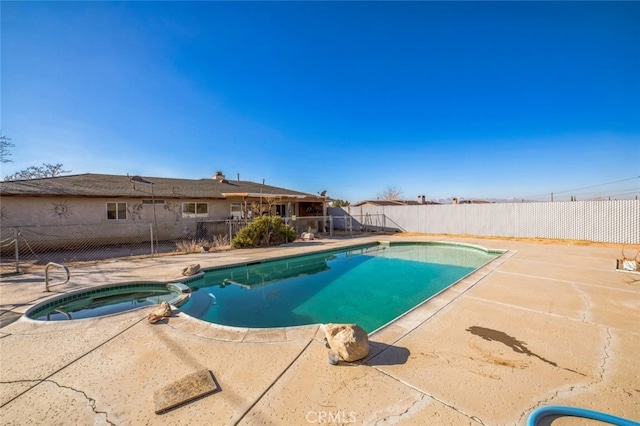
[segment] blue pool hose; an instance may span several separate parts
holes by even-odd
[[[547,406],[540,407],[532,411],[528,418],[527,426],[546,426],[550,425],[552,421],[559,417],[569,416],[578,417],[600,421],[619,426],[640,426],[640,423],[612,415],[596,411],[586,409],[567,406]]]

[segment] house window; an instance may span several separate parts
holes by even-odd
[[[141,202],[141,204],[159,204],[163,205],[165,204],[165,200],[163,199],[157,199],[153,200],[149,199],[142,199]]]
[[[286,217],[288,216],[287,209],[287,205],[285,204],[277,204],[276,206],[275,204],[276,215],[280,216],[281,217]]]
[[[182,217],[208,217],[208,203],[182,203]]]
[[[125,220],[127,217],[127,204],[123,202],[107,202],[107,220]]]
[[[243,215],[242,203],[231,203],[231,217],[234,219],[242,219]]]

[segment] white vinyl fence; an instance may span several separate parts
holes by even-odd
[[[385,217],[384,226],[408,232],[509,237],[561,239],[628,244],[640,244],[640,200],[617,200],[613,201],[588,201],[558,202],[432,205],[360,207],[344,207],[342,212],[332,208],[330,213],[336,217],[347,214],[357,223],[363,224],[372,222],[371,218]]]

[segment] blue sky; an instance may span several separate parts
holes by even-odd
[[[62,163],[72,174],[97,173],[207,179],[219,170],[230,176],[313,193],[326,189],[329,196],[354,202],[375,198],[391,186],[402,191],[406,199],[447,197],[548,199],[552,191],[556,198],[610,196],[627,199],[640,193],[640,2],[1,2],[1,103],[2,133],[12,139],[11,162],[2,165],[2,177],[33,165]]]

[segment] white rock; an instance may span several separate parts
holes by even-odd
[[[183,276],[189,276],[197,274],[200,270],[200,264],[192,264],[183,268],[182,273]]]
[[[331,349],[337,352],[344,361],[350,362],[362,359],[368,355],[369,351],[368,335],[361,327],[355,324],[324,324],[323,327],[327,341]]]
[[[148,316],[148,323],[155,323],[161,320],[166,317],[172,317],[172,312],[171,307],[168,302],[164,301],[155,309]]]

